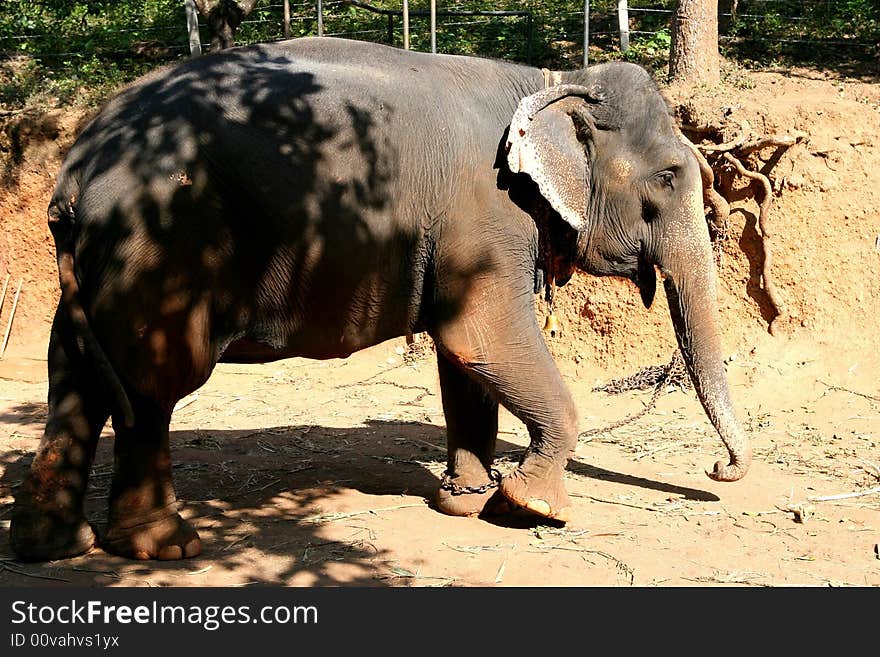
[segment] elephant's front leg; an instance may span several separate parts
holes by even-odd
[[[541,516],[564,522],[570,520],[570,502],[563,480],[564,472],[577,444],[578,422],[574,402],[536,327],[532,348],[514,357],[502,373],[493,376],[505,407],[525,424],[530,436],[530,444],[518,466],[502,480],[500,490],[508,500]]]
[[[498,482],[493,476],[492,466],[498,427],[498,403],[480,384],[468,377],[463,369],[449,360],[442,352],[438,352],[438,368],[443,407],[447,428],[447,469],[437,495],[438,508],[446,514],[460,516],[474,516],[484,512],[499,513],[508,510],[508,506],[498,491]]]
[[[576,446],[578,426],[574,402],[541,336],[534,313],[530,291],[514,296],[503,293],[501,288],[491,285],[489,291],[480,294],[477,303],[468,303],[462,313],[437,330],[438,349],[480,386],[487,395],[497,400],[526,425],[532,440],[518,467],[501,481],[500,490],[508,500],[541,516],[562,521],[570,519],[570,501],[563,482],[564,470]]]

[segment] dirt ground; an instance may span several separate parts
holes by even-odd
[[[11,275],[0,327],[5,333],[15,291],[23,281],[8,348],[0,366],[0,585],[203,586],[259,584],[373,586],[880,586],[880,205],[880,85],[877,78],[839,77],[815,71],[737,73],[718,92],[693,95],[671,89],[675,101],[748,124],[764,134],[803,132],[807,137],[786,152],[769,173],[775,189],[772,212],[773,269],[784,312],[774,323],[760,279],[762,257],[755,200],[736,181],[730,238],[723,244],[719,294],[728,372],[738,412],[753,442],[755,461],[746,479],[735,483],[714,483],[704,473],[725,452],[691,389],[669,388],[641,420],[581,442],[566,474],[574,504],[573,520],[563,527],[546,526],[531,516],[516,514],[488,520],[445,517],[430,505],[445,463],[445,436],[435,363],[429,342],[410,352],[401,338],[342,359],[321,362],[295,359],[262,365],[220,365],[207,385],[179,403],[171,424],[175,480],[183,512],[203,536],[203,555],[181,562],[132,562],[96,550],[75,559],[39,565],[14,562],[6,532],[13,490],[24,477],[45,423],[47,382],[45,348],[57,293],[54,251],[45,223],[45,209],[61,156],[84,118],[81,113],[60,112],[7,125],[0,135],[3,186],[0,190],[0,281]],[[582,430],[603,427],[645,407],[650,390],[611,395],[591,390],[598,383],[668,360],[675,344],[661,289],[653,309],[645,311],[633,286],[625,282],[579,276],[557,294],[563,335],[549,342],[580,409]],[[112,461],[112,432],[108,427],[100,443],[88,499],[88,516],[100,525],[104,518]],[[498,468],[511,470],[528,439],[524,426],[502,411]]]

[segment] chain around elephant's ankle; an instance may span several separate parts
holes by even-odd
[[[453,477],[450,474],[448,470],[444,471],[441,477],[441,481],[440,488],[448,491],[453,495],[474,494],[483,494],[499,486],[502,475],[497,469],[491,468],[489,472],[490,481],[485,484],[478,486],[462,486],[457,484],[452,481]]]

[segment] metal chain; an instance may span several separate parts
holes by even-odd
[[[441,477],[441,481],[440,488],[448,491],[455,496],[465,494],[483,494],[499,486],[502,475],[498,470],[491,468],[489,472],[490,481],[480,486],[462,486],[453,482],[452,477],[448,470],[444,471]]]
[[[605,427],[588,430],[580,433],[577,439],[582,440],[598,434],[609,432],[640,419],[654,408],[662,390],[669,385],[677,386],[681,388],[690,387],[690,382],[680,353],[677,349],[673,354],[669,363],[665,365],[648,366],[627,377],[613,380],[607,384],[593,388],[593,391],[606,392],[610,394],[618,394],[626,391],[647,389],[654,385],[653,393],[646,407],[634,414]]]

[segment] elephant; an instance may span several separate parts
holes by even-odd
[[[466,517],[517,509],[564,524],[572,515],[563,475],[578,440],[578,410],[538,327],[534,297],[564,285],[575,270],[632,280],[650,307],[660,272],[680,351],[703,407],[729,454],[706,474],[718,481],[738,481],[750,466],[751,452],[732,403],[721,353],[715,274],[697,159],[680,139],[667,104],[649,73],[633,63],[605,63],[574,71],[552,71],[491,59],[421,53],[325,36],[230,49],[152,72],[113,96],[84,129],[64,159],[47,212],[56,248],[61,294],[49,336],[49,416],[29,474],[16,492],[10,527],[12,548],[22,560],[70,558],[95,546],[134,559],[180,559],[201,553],[197,531],[178,514],[169,444],[169,422],[176,402],[205,384],[217,362],[256,363],[292,357],[340,358],[392,338],[426,331],[434,340],[447,437],[447,466],[433,502],[440,512]],[[114,430],[114,467],[106,527],[98,536],[82,508],[97,439],[109,417]],[[500,404],[526,426],[530,441],[516,467],[502,478],[493,468]]]

